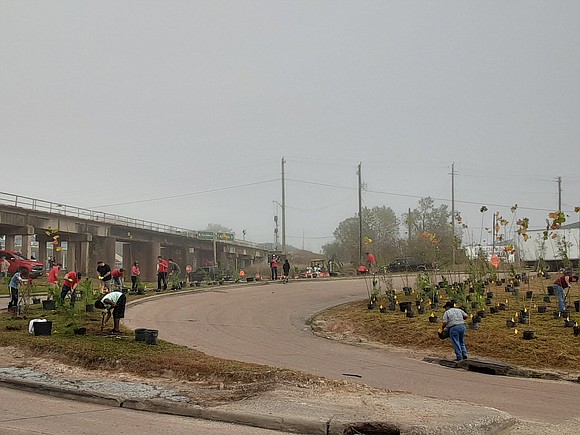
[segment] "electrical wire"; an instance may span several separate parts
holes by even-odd
[[[175,195],[132,201],[89,207],[94,209],[99,208],[113,207],[115,206],[136,204],[156,201],[179,198],[217,192],[222,191],[231,190],[251,186],[272,183],[281,179],[277,178],[276,179],[272,179],[238,185],[212,189],[201,191]]]

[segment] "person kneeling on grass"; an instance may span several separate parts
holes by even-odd
[[[107,294],[103,297],[95,302],[94,306],[98,309],[104,309],[101,324],[101,329],[102,331],[105,325],[111,317],[112,313],[114,326],[110,333],[115,334],[120,333],[120,319],[124,318],[126,299],[126,295],[119,291],[114,291]]]

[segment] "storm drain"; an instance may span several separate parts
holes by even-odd
[[[484,374],[492,375],[505,376],[508,372],[511,367],[507,364],[502,362],[485,360],[467,360],[467,370]]]
[[[392,425],[384,423],[376,422],[367,422],[365,423],[357,423],[351,424],[343,430],[342,435],[360,435],[362,434],[367,435],[400,435],[400,430],[396,427]]]

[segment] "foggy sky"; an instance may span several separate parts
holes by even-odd
[[[562,202],[572,221],[578,221],[579,189],[580,3],[576,1],[220,1],[0,1],[0,135],[2,167],[1,191],[199,230],[214,222],[232,228],[238,237],[257,242],[274,242],[274,213],[282,214],[274,201],[281,202],[281,158],[286,158],[287,243],[315,251],[330,240],[338,223],[358,212],[356,167],[361,161],[365,207],[387,205],[399,216],[425,196],[436,198],[436,205],[451,204],[451,164],[455,161],[455,204],[469,228],[464,239],[480,240],[482,204],[508,218],[530,217],[530,227],[542,227],[548,212],[558,209],[557,177],[562,176]],[[508,209],[518,203],[516,217]]]

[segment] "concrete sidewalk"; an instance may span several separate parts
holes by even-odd
[[[453,401],[446,401],[401,393],[392,393],[373,390],[346,392],[342,390],[322,389],[314,391],[312,387],[298,388],[284,386],[241,401],[210,407],[200,406],[182,392],[147,381],[110,381],[103,379],[86,380],[52,375],[25,368],[0,368],[0,383],[6,387],[65,398],[144,411],[171,414],[245,425],[293,433],[312,434],[378,433],[387,434],[457,434],[461,433],[480,434],[498,433],[514,424],[515,420],[507,413],[490,408]]]

